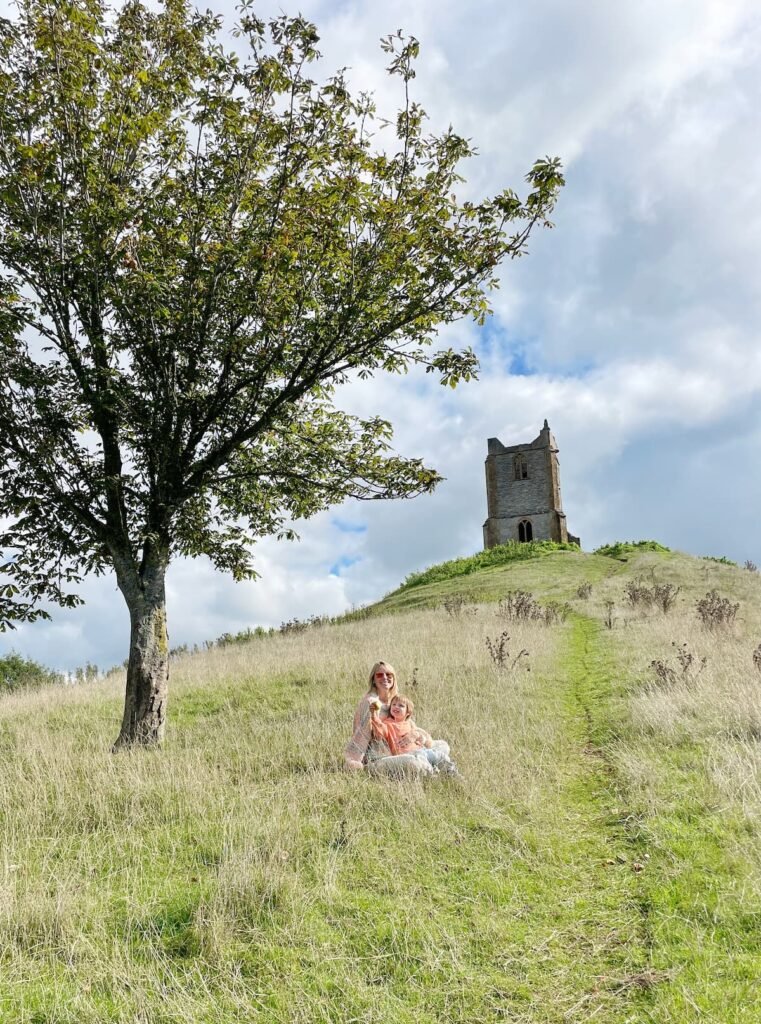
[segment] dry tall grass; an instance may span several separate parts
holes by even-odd
[[[4,698],[0,712],[0,1020],[21,1024],[174,1024],[240,1022],[410,1024],[510,1020],[517,1024],[558,1024],[587,1019],[603,1024],[653,1020],[692,1024],[696,998],[710,1020],[754,1022],[758,999],[747,985],[757,955],[750,930],[761,899],[761,675],[752,657],[761,637],[761,579],[729,567],[676,557],[639,559],[634,566],[578,555],[553,568],[548,592],[601,621],[612,599],[616,613],[612,630],[579,621],[556,627],[503,621],[496,605],[415,611],[266,638],[182,658],[173,665],[168,740],[161,752],[110,755],[121,711],[123,679]],[[372,662],[389,659],[415,700],[419,724],[449,741],[466,781],[461,786],[439,779],[398,783],[343,772],[342,750]],[[626,576],[651,571],[682,589],[671,612],[626,607]],[[715,586],[742,603],[735,624],[709,632],[697,622],[694,600]],[[512,657],[525,647],[530,653],[513,672],[496,669],[485,643],[507,630]],[[540,594],[541,570],[526,563],[519,568],[521,585]],[[628,842],[653,855],[639,875],[630,869]],[[737,971],[713,969],[726,942],[732,942]],[[593,570],[593,592],[573,599],[578,587]],[[490,574],[487,583],[496,596],[510,588]],[[684,673],[678,655],[684,644],[694,659]],[[652,661],[663,661],[673,672],[653,672]]]
[[[761,824],[761,676],[752,656],[761,636],[761,580],[757,575],[708,562],[693,566],[694,579],[686,579],[687,584],[674,609],[666,614],[656,609],[630,608],[622,593],[614,592],[618,617],[615,627],[619,669],[627,681],[622,714],[625,721],[624,737],[617,754],[620,769],[655,813],[685,796],[675,786],[669,751],[687,751],[693,769],[692,784],[701,791],[693,794],[709,804],[738,808]],[[696,610],[696,600],[715,586],[718,572],[723,593],[741,602],[736,621],[710,629],[702,624]],[[761,863],[761,834],[754,828],[747,835],[749,853]]]
[[[421,955],[425,913],[409,935],[389,936],[388,951],[358,948],[356,915],[365,918],[391,869],[386,852],[404,857],[406,829],[418,836],[417,851],[408,859],[413,899],[419,898],[428,866],[446,843],[458,841],[450,810],[455,803],[466,816],[476,811],[484,830],[510,828],[520,851],[517,819],[532,814],[558,773],[553,723],[544,704],[533,698],[534,682],[553,662],[554,632],[534,623],[511,627],[511,649],[531,652],[514,674],[494,669],[484,640],[505,628],[492,606],[451,618],[442,609],[281,635],[185,657],[173,666],[168,742],[160,753],[109,754],[120,711],[122,679],[9,697],[0,704],[0,820],[3,826],[0,871],[0,1011],[19,1021],[340,1020],[345,985],[358,985],[376,956],[400,956],[401,943],[412,943],[434,973],[454,959],[467,974],[467,941],[454,930],[444,951],[431,941]],[[467,782],[461,790],[445,782],[392,784],[344,774],[341,754],[372,663],[380,657],[394,662],[403,689],[417,668],[414,696],[419,724],[448,739]],[[334,992],[305,995],[310,983],[295,981],[305,956],[319,961],[323,943],[334,958]],[[325,1004],[319,1014],[306,1008],[314,998]],[[332,920],[324,916],[333,896],[336,910]]]

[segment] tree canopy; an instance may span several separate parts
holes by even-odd
[[[250,543],[346,498],[409,497],[435,487],[437,472],[391,450],[391,424],[378,416],[352,417],[335,406],[336,389],[350,378],[422,364],[451,386],[477,372],[472,351],[431,351],[438,326],[469,315],[483,322],[500,262],[523,253],[532,227],[547,222],[563,179],[557,159],[538,160],[528,174],[526,198],[509,189],[479,203],[458,200],[458,165],[474,148],[453,130],[428,134],[424,110],[410,97],[418,42],[398,34],[382,41],[400,97],[398,117],[384,130],[371,95],[352,95],[343,70],[317,81],[318,34],[307,19],[283,15],[265,24],[247,4],[240,12],[235,51],[222,42],[220,20],[179,0],[166,0],[157,11],[133,0],[111,9],[97,0],[19,0],[15,19],[0,21],[0,498],[2,569],[0,627],[48,614],[43,602],[74,605],[82,576],[113,569],[135,624],[141,602],[163,600],[163,575],[173,555],[205,556],[240,580],[254,574]]]

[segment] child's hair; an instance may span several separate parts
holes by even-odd
[[[408,697],[400,693],[396,693],[391,700],[389,704],[389,709],[393,703],[405,703],[407,712],[405,716],[405,720],[411,718],[414,711],[414,702]]]

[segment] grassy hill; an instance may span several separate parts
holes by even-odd
[[[757,1023],[761,1016],[761,673],[752,656],[761,640],[761,576],[743,569],[659,549],[628,546],[603,555],[540,547],[526,560],[507,551],[497,564],[453,563],[409,580],[377,605],[338,624],[311,626],[182,657],[173,664],[169,739],[161,753],[108,754],[121,710],[122,678],[78,688],[55,687],[0,699],[0,1021],[26,1024],[239,1022],[413,1024],[489,1022],[630,1024]],[[420,725],[449,740],[466,781],[391,782],[344,774],[341,755],[355,704],[376,658],[390,659],[417,705]],[[554,615],[517,620],[508,593],[530,591],[541,607],[555,601]],[[667,585],[680,589],[666,612],[652,596]],[[704,626],[695,605],[715,588],[718,596],[704,611],[713,621]]]

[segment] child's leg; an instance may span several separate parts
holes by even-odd
[[[427,760],[419,758],[412,754],[403,754],[383,757],[368,762],[367,769],[369,774],[384,775],[395,777],[417,777],[431,774],[433,770]]]
[[[433,769],[443,775],[458,777],[460,774],[454,762],[449,755],[442,750],[434,747],[432,748],[424,748],[418,751],[418,755],[423,755]]]
[[[462,777],[455,763],[451,758],[447,756],[441,762],[438,767],[438,772],[442,775],[457,778],[462,778]]]
[[[440,750],[433,747],[431,748],[422,748],[417,752],[418,756],[424,757],[433,769],[438,769],[443,762],[447,759],[447,754]]]
[[[431,767],[433,769],[437,767],[442,755],[440,753],[429,748],[417,748],[414,752],[414,756]]]

